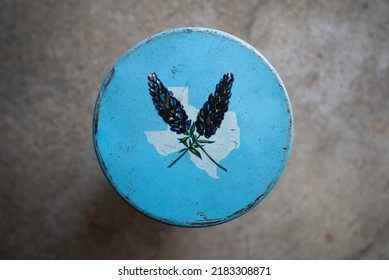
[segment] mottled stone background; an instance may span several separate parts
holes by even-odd
[[[2,0],[0,4],[0,224],[0,259],[201,259],[206,258],[235,259],[389,259],[389,5],[388,1],[155,1],[31,1]],[[144,38],[163,30],[183,26],[203,26],[222,30],[242,38],[262,52],[279,72],[288,90],[293,104],[295,120],[295,139],[290,161],[280,182],[270,195],[256,208],[238,219],[217,227],[201,229],[176,228],[156,222],[138,213],[124,203],[108,184],[96,160],[91,135],[92,112],[99,88],[105,76],[122,53]]]

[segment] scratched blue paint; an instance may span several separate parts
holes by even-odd
[[[257,50],[238,38],[220,31],[202,28],[182,28],[159,33],[148,38],[126,52],[116,63],[107,76],[100,90],[95,109],[93,123],[93,138],[98,159],[105,175],[118,194],[128,203],[151,218],[173,225],[188,227],[203,227],[227,222],[247,212],[260,202],[273,188],[282,174],[288,159],[292,145],[293,131],[292,108],[285,88],[280,78],[272,66]],[[189,94],[189,104],[200,109],[210,93],[214,91],[215,85],[226,72],[233,72],[235,79],[228,111],[235,112],[240,132],[240,146],[229,153],[220,163],[227,168],[228,172],[217,169],[219,178],[214,178],[194,165],[189,156],[185,156],[171,168],[166,167],[177,157],[178,153],[173,153],[166,156],[161,155],[147,139],[145,131],[162,131],[167,129],[167,125],[158,115],[148,92],[147,75],[151,72],[156,72],[166,87],[187,87]]]

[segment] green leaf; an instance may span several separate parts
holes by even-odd
[[[180,150],[179,153],[186,152],[184,151],[188,150],[188,148],[184,148]]]
[[[184,146],[188,148],[189,147],[187,143],[188,142],[183,142]]]
[[[189,146],[192,146],[193,142],[192,139],[189,139]]]
[[[197,140],[197,142],[202,143],[206,143],[210,144],[215,142],[216,141],[211,141],[203,139],[199,139],[201,140]]]
[[[190,135],[194,135],[193,134],[195,130],[195,127],[194,122],[190,128]]]
[[[186,142],[189,137],[186,137],[182,138],[178,138],[178,140],[182,143]]]
[[[197,143],[192,146],[195,148],[199,148],[204,146],[205,145],[201,145]]]
[[[191,147],[190,146],[189,151],[201,159],[202,159],[201,155],[195,148]]]

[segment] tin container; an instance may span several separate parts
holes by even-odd
[[[292,145],[293,133],[293,121],[291,104],[284,85],[276,71],[260,53],[246,42],[229,34],[211,29],[193,27],[170,30],[149,37],[126,52],[110,70],[101,87],[96,103],[93,120],[93,137],[96,154],[102,170],[115,191],[130,205],[153,219],[172,225],[187,227],[204,227],[224,223],[240,216],[253,208],[267,196],[279,179],[288,160]]]

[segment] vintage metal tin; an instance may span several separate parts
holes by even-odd
[[[277,72],[259,52],[241,39],[217,30],[193,27],[170,30],[149,37],[125,53],[109,72],[100,89],[95,108],[93,122],[93,139],[98,160],[105,175],[115,190],[126,202],[153,219],[169,224],[186,227],[202,227],[220,224],[236,218],[250,210],[266,197],[281,176],[289,157],[293,135],[293,121],[291,104],[285,88]]]

